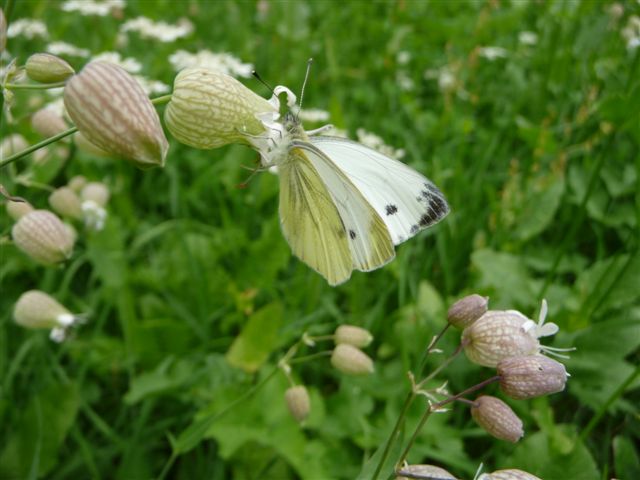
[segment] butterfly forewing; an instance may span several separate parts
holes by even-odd
[[[337,166],[360,192],[382,219],[387,227],[394,245],[401,243],[425,228],[438,222],[450,211],[443,194],[426,177],[403,163],[388,157],[359,143],[337,137],[317,136],[309,140]]]

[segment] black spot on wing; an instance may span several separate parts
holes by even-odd
[[[349,236],[351,239],[355,239],[356,237],[357,236],[355,231],[351,230],[349,230]]]
[[[386,214],[388,216],[397,213],[398,209],[396,205],[392,204],[387,204],[385,208]]]
[[[411,235],[415,235],[420,229],[420,227],[416,224],[411,226],[410,233]]]

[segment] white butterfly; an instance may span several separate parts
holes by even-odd
[[[276,166],[280,180],[280,201],[279,212],[282,231],[294,254],[326,279],[330,285],[335,286],[348,280],[353,270],[370,271],[382,267],[395,257],[394,245],[400,244],[423,229],[440,221],[450,210],[443,195],[431,181],[410,167],[363,145],[343,138],[315,135],[326,128],[311,132],[305,132],[297,116],[288,112],[280,123],[278,114],[269,114],[261,119],[270,132],[268,144],[264,142],[260,149],[265,166]],[[295,95],[285,87],[279,86],[274,91],[273,103],[279,107],[278,94],[286,91],[290,106],[295,104]]]

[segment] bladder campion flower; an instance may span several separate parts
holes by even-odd
[[[171,100],[167,106],[164,117],[168,129],[175,138],[182,143],[199,149],[214,149],[230,143],[239,143],[250,144],[251,137],[258,137],[265,134],[265,127],[258,116],[265,113],[277,114],[273,105],[247,88],[231,76],[215,71],[202,68],[189,68],[182,71],[176,76]]]
[[[52,212],[45,210],[34,210],[21,216],[12,229],[12,237],[16,246],[34,260],[46,265],[52,265],[64,261],[71,256],[75,239],[68,227]]]
[[[302,422],[309,414],[310,410],[310,398],[307,389],[301,385],[289,387],[285,393],[285,399],[289,410],[294,419],[298,422]]]
[[[444,480],[458,480],[454,476],[444,469],[440,467],[432,465],[423,464],[421,465],[408,465],[396,472],[397,474],[396,480],[408,480],[416,478],[420,478]]]
[[[514,443],[516,443],[524,434],[522,421],[504,401],[492,396],[482,395],[475,400],[471,408],[471,414],[474,419],[483,429],[496,438]]]
[[[542,355],[528,355],[504,359],[497,366],[497,372],[500,377],[500,387],[507,396],[514,399],[527,399],[559,392],[564,390],[568,374],[563,364]]]
[[[373,360],[358,348],[348,344],[339,344],[334,348],[331,358],[331,362],[334,367],[335,368],[343,373],[350,375],[366,375],[374,372]]]
[[[91,143],[108,152],[131,161],[141,168],[147,168],[164,165],[168,147],[168,143],[163,131],[156,111],[143,90],[133,77],[119,66],[104,62],[92,62],[85,66],[79,74],[72,77],[67,83],[64,93],[64,102],[70,116],[80,131]]]
[[[458,328],[463,329],[469,326],[479,318],[487,311],[488,299],[477,294],[473,294],[462,298],[454,303],[449,309],[447,315],[447,319],[449,323]]]
[[[8,200],[6,206],[7,212],[12,219],[17,220],[24,215],[34,210],[33,206],[29,202],[25,201],[16,201]]]
[[[360,348],[368,346],[374,338],[369,331],[360,327],[349,325],[341,325],[336,330],[334,334],[334,340],[336,344],[348,344]]]
[[[477,480],[542,480],[536,476],[522,470],[516,469],[505,469],[503,470],[498,470],[491,473],[484,473],[479,476]]]
[[[64,81],[73,75],[75,71],[66,61],[54,55],[47,53],[37,53],[30,56],[26,61],[25,68],[27,75],[31,80],[42,83],[54,83]]]
[[[16,323],[26,328],[35,329],[51,329],[50,338],[55,341],[61,341],[65,339],[68,329],[72,326],[83,321],[81,316],[71,314],[67,309],[56,300],[44,292],[37,290],[31,290],[22,294],[16,303],[14,309],[14,319]]]
[[[82,218],[82,211],[80,198],[78,196],[75,191],[68,187],[61,187],[51,193],[48,200],[51,207],[55,212],[63,216],[78,220]]]

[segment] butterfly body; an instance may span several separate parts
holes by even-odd
[[[340,138],[307,135],[296,116],[288,112],[285,116],[279,139],[269,155],[270,161],[277,167],[280,180],[280,222],[283,233],[295,255],[327,279],[329,285],[337,285],[349,279],[353,270],[369,271],[379,268],[395,258],[394,246],[444,217],[449,209],[441,193],[431,182],[414,170],[363,145]]]

